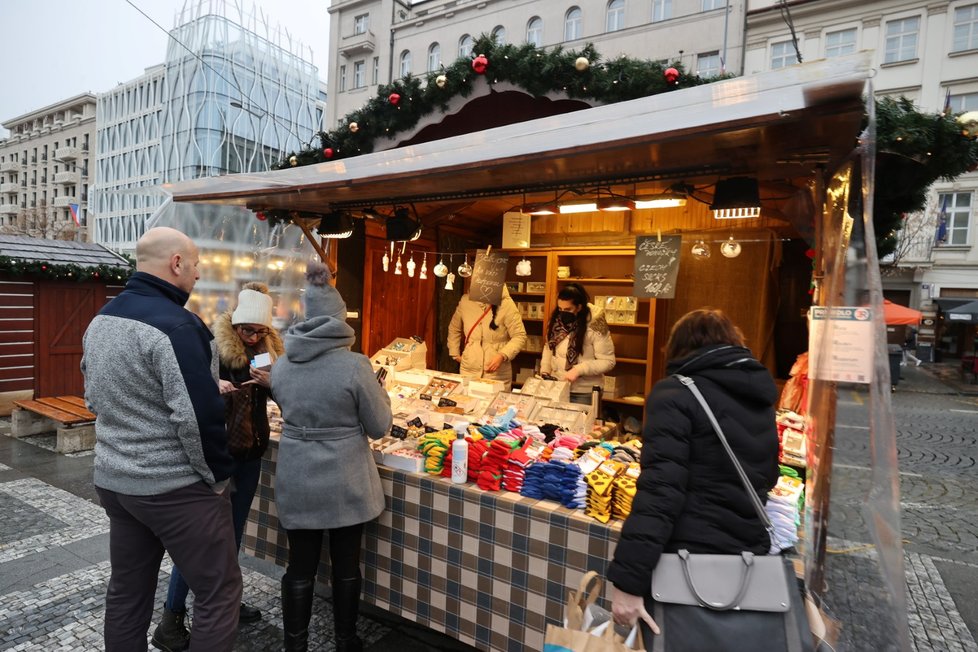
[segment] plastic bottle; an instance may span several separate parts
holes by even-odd
[[[468,468],[468,443],[463,432],[457,432],[457,437],[452,446],[452,473],[451,478],[453,483],[458,484],[465,484],[468,480],[467,472]]]

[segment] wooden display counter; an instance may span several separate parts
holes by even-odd
[[[485,492],[473,484],[454,485],[447,479],[379,467],[388,507],[379,519],[365,528],[363,601],[447,634],[480,649],[514,651],[542,649],[546,624],[561,622],[567,587],[576,586],[583,572],[594,569],[603,575],[621,530],[620,520],[604,525],[576,510],[567,509],[552,501],[531,499],[509,492]],[[242,542],[249,555],[287,565],[287,539],[277,520],[273,489],[279,443],[273,439],[265,456],[260,484]],[[319,579],[329,578],[328,554],[324,550]]]

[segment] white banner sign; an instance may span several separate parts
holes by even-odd
[[[841,307],[829,308],[813,306],[810,313],[809,347],[812,377],[823,380],[869,384],[872,378],[874,344],[873,335],[872,309],[866,307]]]

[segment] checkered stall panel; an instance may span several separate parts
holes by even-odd
[[[568,587],[576,587],[582,574],[593,569],[603,574],[617,541],[620,523],[605,525],[554,502],[530,499],[508,492],[486,492],[473,485],[455,486],[447,479],[380,467],[380,473],[387,500],[387,511],[366,529],[364,556],[364,601],[442,632],[481,649],[510,651],[542,649],[546,623],[560,623]],[[277,444],[274,440],[265,459],[261,482],[243,542],[248,553],[286,565],[287,540],[276,519],[273,492]],[[326,553],[319,577],[329,578]]]

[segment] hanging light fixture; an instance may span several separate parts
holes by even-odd
[[[760,217],[761,206],[757,179],[748,177],[735,177],[717,181],[713,202],[710,207],[713,212],[715,219],[744,219]]]
[[[634,203],[636,209],[653,209],[658,208],[681,207],[686,205],[687,199],[692,187],[682,183],[671,185],[667,190],[657,194],[648,196],[637,197]]]
[[[333,211],[323,216],[317,228],[319,235],[324,238],[332,238],[339,239],[351,237],[353,230],[353,219],[349,214],[338,211]]]
[[[385,223],[386,237],[388,240],[397,241],[417,240],[420,236],[422,231],[422,226],[420,222],[411,218],[409,209],[405,207],[396,207],[393,216],[387,218]]]
[[[598,198],[597,206],[598,210],[608,212],[619,212],[631,210],[636,207],[635,202],[626,197],[614,196]]]
[[[580,200],[571,202],[559,203],[559,214],[571,214],[589,212],[596,212],[598,209],[598,203],[594,200]]]
[[[691,247],[691,252],[693,256],[699,259],[708,259],[711,255],[711,250],[708,244],[704,240],[700,239]]]

